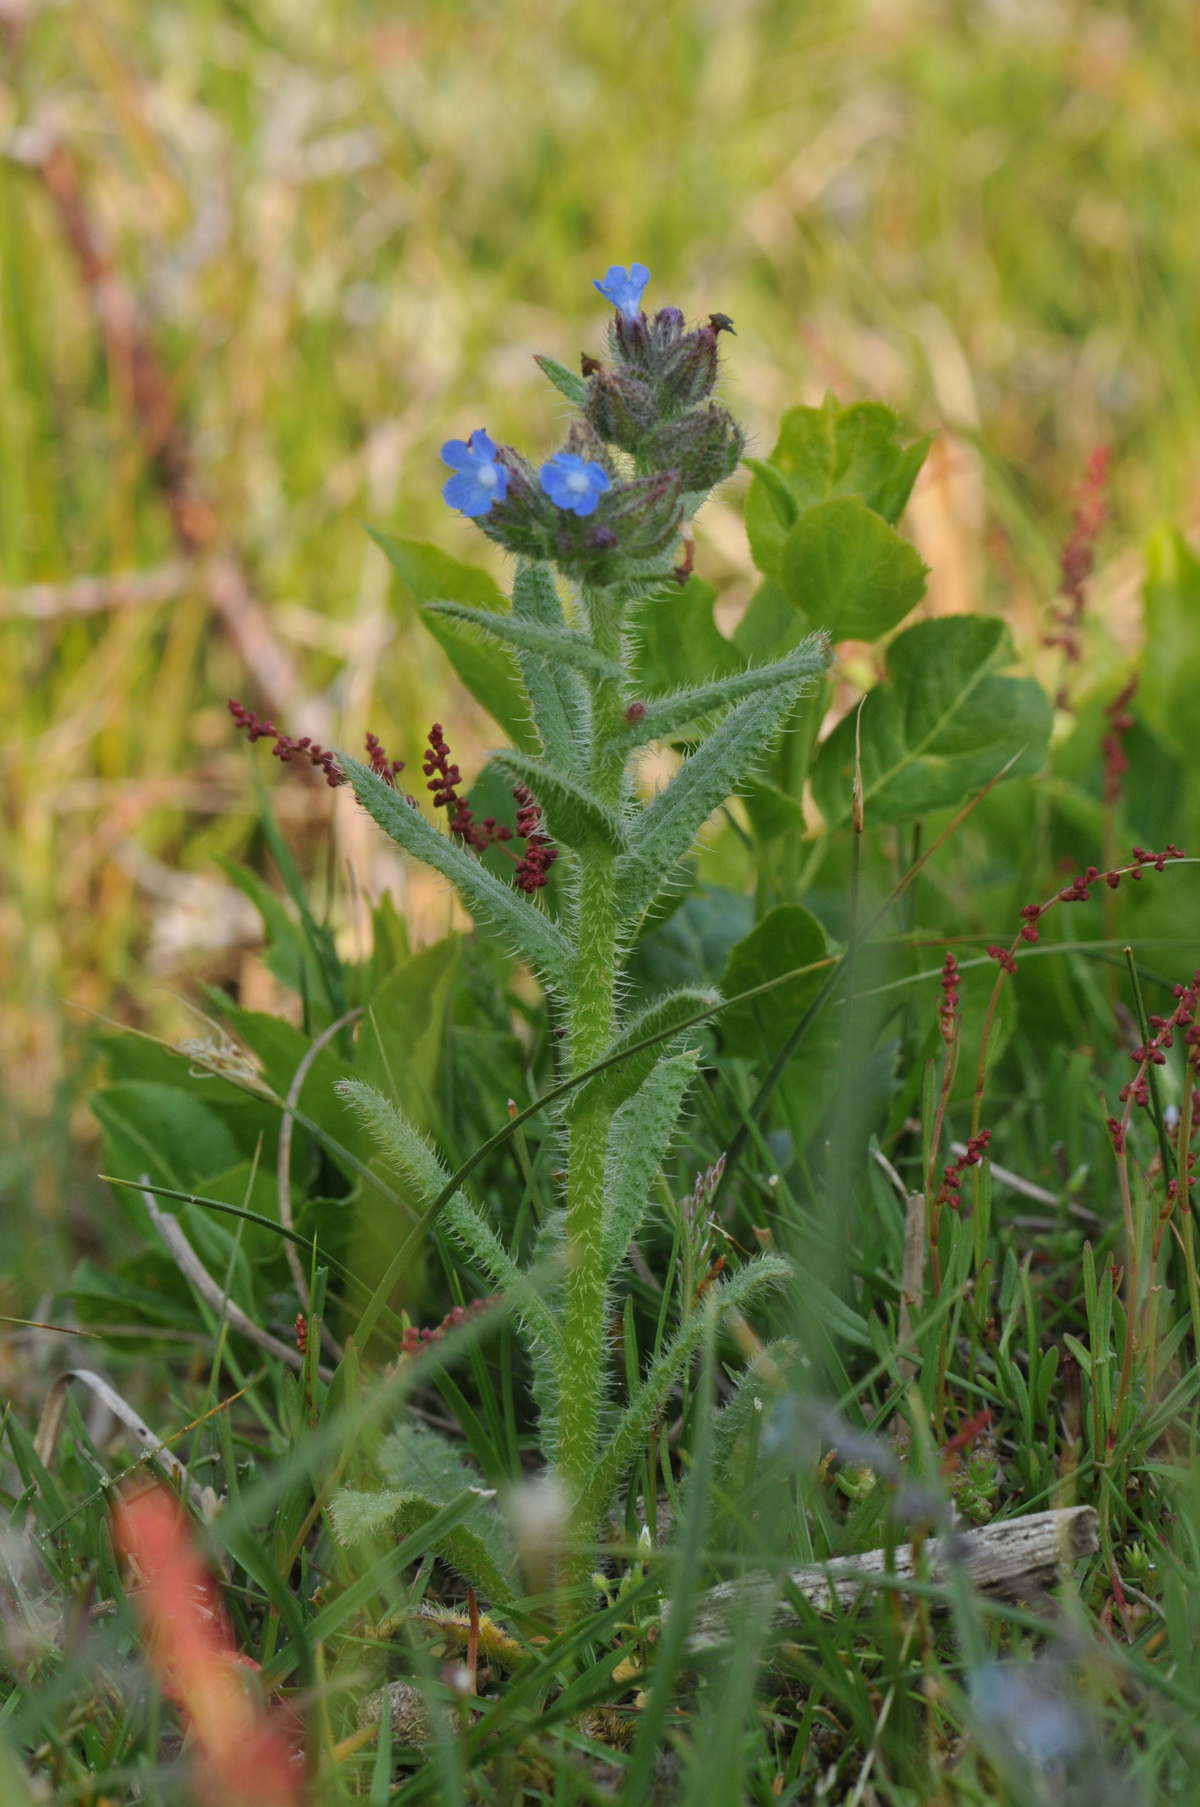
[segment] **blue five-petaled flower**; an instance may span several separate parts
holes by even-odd
[[[611,266],[603,279],[594,279],[594,285],[599,291],[621,314],[628,322],[636,319],[640,313],[642,297],[650,279],[650,272],[644,264],[634,263],[627,272],[623,266]]]
[[[482,428],[471,433],[469,441],[451,440],[441,446],[441,459],[456,472],[443,486],[443,497],[447,503],[471,518],[487,514],[494,502],[504,500],[509,474],[496,458],[496,445]]]
[[[564,452],[555,455],[540,468],[540,480],[542,489],[558,507],[581,516],[591,515],[595,511],[599,495],[611,488],[610,478],[602,466],[585,460],[574,454]]]

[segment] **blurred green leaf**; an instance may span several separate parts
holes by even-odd
[[[731,997],[806,965],[822,960],[829,950],[824,927],[810,911],[798,904],[781,904],[770,910],[746,937],[730,951],[721,985],[723,996]],[[826,977],[823,971],[791,980],[761,997],[724,1012],[718,1020],[720,1039],[725,1052],[757,1060],[769,1059],[777,1052]]]
[[[530,754],[539,751],[539,742],[529,720],[529,709],[510,653],[481,636],[479,630],[430,612],[423,605],[442,600],[495,613],[508,613],[509,601],[486,571],[458,562],[435,546],[413,541],[399,540],[370,527],[368,531],[387,556],[424,625],[443,650],[468,691],[504,731],[514,746]]]
[[[647,699],[744,669],[746,661],[737,648],[721,634],[712,617],[716,588],[693,575],[680,589],[665,589],[652,596],[640,607],[634,625],[636,640],[635,668],[639,694]]]
[[[808,509],[788,535],[781,552],[780,577],[787,597],[813,627],[823,630],[835,642],[847,639],[873,641],[893,629],[924,595],[926,568],[916,549],[857,497],[841,497]]]
[[[453,934],[413,955],[384,981],[368,1002],[358,1040],[357,1075],[405,1109],[424,1128],[430,1128],[448,1009],[458,972],[461,940]]]
[[[750,779],[743,783],[738,792],[756,834],[766,841],[787,833],[803,834],[806,826],[802,804],[774,786],[756,779]]]
[[[998,675],[1015,658],[1005,623],[996,618],[960,616],[921,622],[898,636],[886,651],[887,681],[868,692],[861,714],[861,744],[866,824],[911,822],[935,810],[956,806],[995,777],[1009,760],[1015,760],[1010,778],[1037,772],[1045,761],[1052,718],[1051,704],[1036,681]],[[813,770],[814,796],[831,829],[849,819],[855,754],[855,713],[847,715],[822,746]]]
[[[137,1179],[146,1173],[154,1183],[176,1190],[191,1190],[207,1175],[235,1167],[240,1153],[230,1132],[216,1111],[177,1087],[149,1081],[123,1081],[108,1087],[92,1098],[91,1108],[105,1130],[107,1170],[123,1178]]]
[[[1148,542],[1144,604],[1146,632],[1141,681],[1136,701],[1171,747],[1187,759],[1194,760],[1200,739],[1200,565],[1177,528],[1161,528]]]

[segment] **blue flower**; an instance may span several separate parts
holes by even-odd
[[[443,486],[443,497],[448,504],[470,517],[482,516],[490,510],[494,502],[504,500],[509,476],[503,465],[496,461],[496,446],[484,430],[475,430],[468,441],[452,440],[442,445],[440,458],[456,472]]]
[[[650,272],[644,264],[634,263],[627,272],[623,266],[611,266],[603,280],[594,279],[594,285],[628,322],[636,319],[640,313],[642,296],[650,279]]]
[[[599,495],[611,488],[611,480],[601,465],[584,460],[575,454],[564,452],[555,455],[541,467],[540,480],[542,489],[558,507],[586,517],[595,511]]]

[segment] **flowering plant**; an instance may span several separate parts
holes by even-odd
[[[530,965],[557,1000],[571,1073],[581,1080],[563,1111],[562,1205],[543,1242],[559,1259],[519,1273],[463,1190],[443,1199],[448,1174],[397,1104],[358,1080],[342,1088],[426,1203],[438,1202],[457,1240],[515,1308],[535,1360],[543,1447],[565,1501],[572,1543],[586,1547],[700,1339],[707,1311],[732,1311],[787,1272],[777,1256],[759,1256],[719,1280],[614,1415],[606,1331],[616,1279],[634,1239],[698,1064],[685,1030],[715,999],[694,989],[668,993],[637,1017],[622,1005],[622,972],[632,940],[709,816],[763,757],[793,705],[829,664],[829,644],[821,634],[805,635],[781,657],[649,700],[637,695],[630,628],[636,616],[677,607],[680,535],[709,492],[736,469],[745,438],[731,414],[712,399],[724,315],[691,329],[674,306],[648,317],[639,306],[649,273],[637,264],[597,284],[615,306],[607,360],[585,358],[583,379],[544,358],[541,367],[579,411],[561,448],[538,469],[481,430],[445,445],[446,499],[518,558],[509,610],[496,613],[447,599],[427,605],[436,617],[487,636],[514,656],[535,735],[532,747],[505,749],[492,759],[551,841],[565,879],[557,918],[534,902],[536,884],[505,885],[479,861],[479,827],[462,815],[442,742],[425,765],[457,809],[447,838],[394,787],[394,775],[343,756],[340,764],[363,806],[400,846],[450,879],[479,925],[500,934]],[[694,748],[670,783],[648,802],[636,793],[636,761],[643,748],[689,730]],[[566,1562],[563,1580],[581,1582],[591,1566],[586,1552]],[[541,884],[549,861],[541,838],[535,843]]]

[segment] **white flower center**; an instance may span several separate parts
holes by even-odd
[[[566,488],[571,494],[581,496],[587,493],[589,486],[588,478],[585,472],[578,471],[569,473],[566,479]]]
[[[497,474],[496,467],[491,464],[486,464],[476,468],[475,479],[478,485],[486,489],[491,489],[495,487],[497,480]]]

